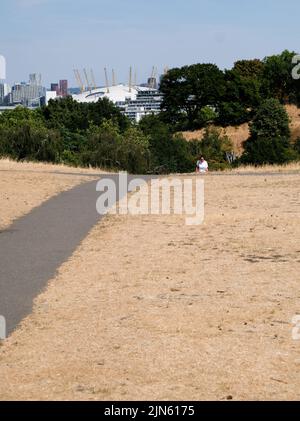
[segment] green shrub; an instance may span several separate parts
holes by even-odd
[[[217,166],[221,164],[227,164],[226,153],[232,151],[233,149],[232,143],[229,138],[225,136],[221,136],[219,130],[212,128],[207,128],[204,135],[202,139],[198,140],[194,140],[190,142],[189,146],[195,162],[199,159],[200,156],[204,156],[209,162],[210,168],[213,163]]]
[[[194,123],[194,126],[197,127],[204,127],[208,125],[209,124],[211,124],[217,120],[218,115],[214,109],[212,107],[206,106],[207,107],[203,107],[199,112],[197,118]]]
[[[299,155],[300,157],[300,137],[298,137],[294,145],[294,149]]]
[[[268,164],[282,164],[296,159],[296,153],[292,148],[290,142],[289,118],[285,109],[277,99],[270,99],[263,102],[259,108],[253,121],[250,126],[250,137],[244,144],[245,150],[242,159],[243,163],[259,165]]]
[[[249,121],[251,117],[250,111],[242,104],[239,102],[223,102],[219,104],[218,113],[218,118],[217,120],[220,125],[225,127],[230,126],[237,126]]]
[[[0,152],[2,156],[8,156],[18,160],[22,160],[26,159],[31,160],[35,160],[49,162],[59,162],[62,148],[62,144],[60,136],[58,132],[41,127],[36,127],[29,122],[21,124],[17,127],[13,127],[9,128],[5,127],[0,127]]]
[[[156,173],[165,173],[188,172],[192,171],[194,166],[193,157],[191,154],[188,142],[180,135],[173,135],[172,131],[169,126],[162,121],[159,116],[150,115],[144,118],[139,125],[144,134],[149,138],[149,148],[151,156],[150,159],[150,166],[149,171]]]

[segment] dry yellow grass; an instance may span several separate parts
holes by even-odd
[[[53,166],[45,164],[19,163],[11,160],[3,159],[0,162],[0,199],[1,203],[0,212],[0,230],[11,224],[14,220],[27,213],[51,197],[61,192],[69,189],[85,181],[88,181],[89,177],[85,177],[69,175],[55,174],[58,171],[77,172],[77,169],[60,166]]]
[[[62,266],[57,277],[51,281],[47,290],[37,298],[33,313],[0,349],[0,399],[111,400],[146,399],[179,400],[226,399],[229,395],[240,400],[287,399],[300,400],[300,343],[292,340],[292,317],[300,311],[299,278],[300,246],[299,202],[300,180],[299,175],[242,176],[208,175],[206,179],[206,222],[200,227],[187,227],[180,216],[109,216],[92,231],[71,259]]]
[[[288,105],[286,107],[290,120],[291,137],[293,142],[297,140],[300,136],[300,109],[293,105]]]
[[[244,124],[239,126],[234,127],[230,126],[226,128],[216,127],[220,132],[222,136],[227,136],[231,139],[235,153],[239,156],[243,153],[243,144],[248,138],[250,133],[249,130],[249,123]],[[293,105],[287,105],[286,109],[290,119],[291,139],[294,143],[300,136],[300,109]],[[185,139],[189,141],[195,139],[201,139],[204,135],[205,129],[200,130],[187,132],[182,133]]]
[[[258,167],[255,167],[250,165],[246,166],[242,166],[235,169],[226,171],[232,173],[232,174],[247,173],[259,174],[262,173],[281,173],[296,172],[300,172],[300,162],[295,162],[284,165],[266,165]]]
[[[0,159],[0,169],[3,170],[17,171],[30,172],[34,171],[35,172],[45,172],[47,171],[63,173],[72,173],[77,174],[81,173],[84,174],[100,174],[105,172],[101,169],[93,168],[88,168],[74,167],[61,164],[49,164],[41,162],[20,161],[16,161],[8,158]],[[105,171],[106,174],[109,171]]]
[[[235,127],[230,127],[224,128],[220,127],[216,127],[220,132],[221,136],[227,136],[232,142],[234,148],[234,152],[239,156],[243,153],[243,142],[248,138],[250,133],[249,130],[249,125],[250,124],[246,123],[242,125]],[[187,132],[182,133],[185,139],[189,141],[196,139],[202,139],[206,130],[204,129],[195,131]]]

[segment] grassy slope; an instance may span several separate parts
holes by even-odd
[[[222,128],[218,127],[221,131],[222,135],[226,135],[232,140],[234,147],[235,152],[240,156],[243,151],[242,143],[248,138],[249,134],[249,124],[246,123],[237,127],[231,126],[226,128]],[[288,114],[290,118],[290,125],[292,137],[292,141],[295,141],[300,135],[300,109],[293,105],[286,106]],[[204,133],[204,129],[200,130],[194,131],[188,131],[183,133],[184,137],[188,140],[202,138]]]

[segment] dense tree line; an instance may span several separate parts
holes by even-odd
[[[263,60],[243,60],[236,62],[233,69],[222,71],[214,64],[199,64],[172,69],[162,78],[160,89],[164,96],[164,100],[162,108],[164,121],[170,124],[178,130],[192,130],[204,127],[209,123],[215,123],[222,126],[237,125],[252,120],[259,105],[264,101],[271,98],[279,100],[281,104],[294,104],[300,106],[300,80],[293,79],[292,72],[294,66],[293,62],[294,52],[285,51],[281,54],[267,57]]]
[[[118,170],[126,170],[132,173],[155,173],[190,172],[195,169],[195,162],[201,154],[205,153],[215,167],[226,165],[224,144],[230,149],[228,138],[223,140],[219,133],[207,131],[204,141],[196,140],[192,142],[187,142],[182,135],[175,134],[169,125],[164,122],[160,115],[151,115],[144,118],[139,125],[133,124],[111,103],[104,98],[95,104],[80,104],[69,98],[49,102],[49,106],[33,111],[25,108],[19,107],[11,111],[7,111],[0,115],[0,156],[6,156],[18,160],[32,160],[66,164],[77,166],[90,166]]]
[[[133,124],[123,115],[119,109],[106,99],[101,99],[96,103],[78,103],[70,97],[49,102],[49,105],[34,111],[19,107],[12,111],[7,111],[0,115],[0,156],[7,156],[19,160],[35,160],[79,166],[91,166],[117,170],[126,170],[132,173],[155,173],[188,172],[195,170],[195,163],[201,154],[209,160],[211,169],[222,169],[231,167],[226,158],[233,148],[230,139],[221,136],[214,126],[238,125],[245,122],[250,122],[251,135],[244,145],[245,153],[235,164],[248,163],[259,165],[267,163],[283,163],[298,159],[300,155],[300,138],[293,146],[290,141],[289,121],[284,105],[289,103],[300,105],[300,81],[292,78],[292,59],[295,53],[284,51],[281,55],[269,57],[263,60],[242,60],[237,62],[231,70],[222,71],[214,64],[198,64],[170,70],[162,79],[160,88],[164,96],[161,114],[146,116],[139,124]],[[177,132],[205,127],[204,137],[188,142]]]
[[[131,124],[129,120],[123,116],[119,109],[105,99],[101,100],[95,104],[80,104],[69,98],[49,102],[49,106],[33,111],[22,107],[18,107],[11,111],[7,111],[0,115],[0,156],[9,157],[18,160],[32,160],[66,164],[78,166],[91,166],[117,170],[126,170],[132,173],[166,172],[175,171],[191,171],[193,167],[193,158],[188,150],[188,145],[181,136],[173,140],[173,133],[169,130],[168,126],[151,116],[139,126]]]
[[[237,126],[243,123],[250,122],[251,136],[244,144],[245,152],[237,163],[248,163],[257,165],[283,163],[299,159],[300,139],[291,145],[288,116],[283,106],[289,104],[293,104],[300,107],[300,79],[293,78],[292,74],[294,66],[293,59],[296,53],[287,50],[278,55],[270,56],[262,60],[241,60],[235,63],[232,69],[222,71],[214,64],[199,64],[170,70],[162,79],[160,89],[164,96],[161,117],[165,123],[170,125],[175,131],[186,130],[193,130],[211,126],[212,124],[222,126]]]

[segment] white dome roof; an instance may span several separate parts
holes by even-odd
[[[97,102],[101,98],[107,98],[114,103],[120,102],[124,102],[128,99],[132,100],[136,100],[138,92],[145,91],[153,91],[153,89],[148,88],[144,87],[134,86],[130,89],[128,85],[119,84],[115,86],[110,86],[108,89],[104,87],[82,93],[83,94],[73,95],[73,99],[79,102]]]

